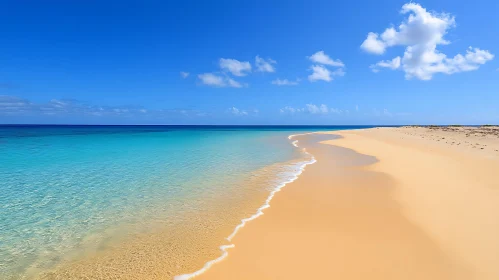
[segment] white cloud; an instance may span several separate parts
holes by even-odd
[[[337,60],[331,59],[328,55],[323,52],[325,51],[319,51],[308,58],[315,63],[333,66],[338,67],[343,67],[345,66],[341,60]]]
[[[359,110],[359,106],[357,104],[355,107],[356,112],[360,111]]]
[[[240,88],[244,86],[240,83],[232,79],[233,78],[226,77],[226,80],[229,87]]]
[[[371,32],[370,31],[365,41],[362,43],[361,48],[367,52],[373,53],[376,54],[383,54],[385,51],[386,47],[384,43],[378,39],[379,35],[375,33]]]
[[[313,72],[312,74],[308,76],[309,81],[314,82],[319,80],[323,80],[324,81],[329,82],[333,80],[332,76],[343,76],[346,74],[345,73],[342,67],[333,71],[331,71],[325,67],[321,65],[314,65],[310,68]]]
[[[328,106],[324,104],[319,105],[319,106],[312,104],[306,104],[306,111],[312,114],[327,114],[329,111]]]
[[[326,68],[324,66],[318,65],[314,65],[310,68],[313,72],[312,74],[308,76],[309,81],[314,82],[319,80],[323,80],[324,81],[329,82],[332,80],[331,76],[331,72]]]
[[[202,73],[204,74],[199,74],[198,77],[201,81],[203,84],[211,86],[220,87],[225,87],[226,85],[225,80],[224,82],[224,77],[218,76],[212,73]]]
[[[228,109],[228,111],[229,113],[235,116],[256,116],[259,114],[259,110],[258,109],[246,110],[239,109],[235,107],[232,107]]]
[[[401,58],[398,56],[394,58],[395,59],[384,61],[384,60],[370,66],[371,70],[376,73],[379,72],[379,68],[388,68],[394,70],[399,68],[401,63]]]
[[[261,58],[257,55],[255,58],[255,64],[258,72],[275,72],[275,69],[273,65],[271,64],[275,64],[278,63],[274,60],[270,59],[270,58],[266,60],[262,58]]]
[[[0,95],[0,113],[14,111],[12,112],[20,111],[24,111],[31,108],[33,104],[28,100],[13,96]]]
[[[303,109],[295,108],[288,106],[285,107],[280,109],[280,113],[287,113],[292,114],[302,112]]]
[[[280,109],[280,113],[287,114],[295,114],[299,113],[318,114],[323,115],[330,114],[341,114],[343,111],[339,109],[333,108],[329,108],[327,105],[323,104],[319,105],[311,104],[306,104],[304,108],[296,108],[288,106],[285,107]]]
[[[233,59],[229,59],[221,58],[219,61],[219,65],[222,70],[227,71],[231,73],[235,76],[244,76],[248,74],[248,72],[251,72],[251,64],[248,62],[243,62]]]
[[[333,80],[332,76],[344,76],[345,72],[343,68],[346,65],[340,60],[336,60],[332,59],[326,54],[322,51],[318,51],[308,58],[312,61],[317,64],[311,66],[312,73],[308,77],[309,81],[313,82],[321,80],[328,82]],[[329,70],[326,66],[341,67],[333,71]]]
[[[209,86],[218,87],[227,87],[240,88],[244,86],[240,83],[228,77],[219,76],[212,73],[202,73],[204,74],[199,74],[198,77],[201,81],[204,84]]]
[[[437,73],[452,74],[460,72],[476,70],[481,65],[493,59],[495,56],[488,51],[477,48],[469,48],[465,55],[459,54],[451,58],[437,50],[437,46],[450,44],[450,42],[444,39],[449,29],[455,27],[455,18],[449,14],[429,12],[419,4],[413,3],[409,3],[402,6],[401,14],[409,14],[408,18],[398,26],[398,30],[393,27],[388,28],[380,35],[376,33],[370,32],[360,47],[365,51],[376,54],[383,54],[387,48],[398,45],[407,47],[406,48],[400,64],[405,73],[406,79],[416,78],[422,80],[429,80]],[[389,61],[382,61],[376,64],[379,67],[385,67],[390,64]],[[394,60],[391,60],[392,64],[387,68],[395,69]]]
[[[185,79],[186,78],[191,74],[189,72],[185,72],[181,71],[180,73],[181,77]]]
[[[232,107],[231,109],[230,107],[228,111],[232,114],[236,116],[247,116],[248,114],[248,112],[244,110],[241,110],[235,107]]]
[[[278,78],[278,79],[272,81],[271,83],[275,85],[282,86],[289,85],[291,86],[300,84],[298,79],[295,81],[291,81],[287,79],[284,79],[282,80]]]

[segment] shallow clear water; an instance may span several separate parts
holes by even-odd
[[[98,246],[113,234],[113,230],[129,224],[138,231],[147,229],[150,221],[165,223],[181,218],[184,211],[201,211],[201,205],[209,202],[214,203],[226,193],[235,193],[242,179],[256,176],[256,171],[270,165],[298,160],[304,156],[299,149],[290,144],[288,135],[310,131],[344,129],[348,127],[205,127],[139,126],[0,126],[0,278],[25,274],[28,269],[34,267],[48,268],[58,262],[65,255],[86,246]]]

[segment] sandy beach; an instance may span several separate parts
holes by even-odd
[[[0,280],[446,280],[499,280],[499,44],[498,0],[466,1],[159,1],[57,1],[55,6],[42,1],[0,1],[2,36],[0,59]]]
[[[499,174],[499,138],[495,127],[471,128],[439,128],[405,127],[401,128],[378,128],[299,136],[299,145],[315,156],[318,162],[307,167],[302,175],[276,195],[262,217],[248,223],[233,239],[235,247],[229,250],[229,256],[196,279],[480,279],[499,279]]]

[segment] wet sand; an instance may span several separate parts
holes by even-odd
[[[233,240],[235,248],[229,250],[229,256],[196,279],[483,279],[499,279],[499,173],[499,161],[492,153],[464,151],[455,145],[428,140],[433,132],[422,131],[412,135],[400,127],[336,132],[342,139],[326,140],[327,135],[300,136],[299,144],[316,157],[317,163],[310,165],[300,177],[276,195],[262,217],[248,223]]]

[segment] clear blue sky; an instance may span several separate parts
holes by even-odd
[[[391,0],[385,1],[109,1],[78,0],[42,1],[0,0],[0,123],[179,124],[371,124],[458,123],[462,124],[499,123],[499,5],[495,0],[462,1],[456,0],[407,2]]]

